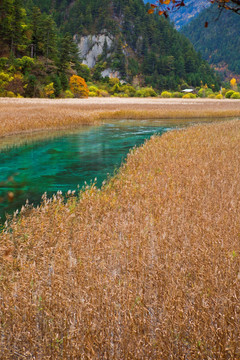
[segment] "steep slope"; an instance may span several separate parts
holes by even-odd
[[[190,39],[196,50],[201,52],[202,56],[212,65],[219,70],[221,70],[224,76],[233,76],[227,71],[229,70],[234,73],[240,75],[240,16],[231,12],[222,12],[219,18],[219,12],[217,6],[212,6],[209,9],[204,11],[190,23],[182,29],[182,33]],[[209,23],[208,28],[204,28],[203,24],[206,20]]]
[[[85,63],[91,67],[96,66],[96,77],[100,77],[103,72],[108,75],[110,71],[117,71],[122,79],[140,84],[151,85],[158,89],[175,89],[184,84],[199,86],[201,82],[212,84],[218,87],[218,82],[208,64],[202,61],[201,57],[197,54],[189,41],[182,35],[178,33],[166,19],[157,15],[151,16],[147,15],[147,7],[142,0],[87,0],[77,0],[73,1],[65,0],[48,1],[32,0],[33,4],[52,14],[57,24],[62,32],[69,31],[78,43],[80,53]],[[89,52],[94,48],[93,54],[89,56]]]

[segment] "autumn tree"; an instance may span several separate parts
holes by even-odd
[[[148,11],[149,15],[157,11],[159,15],[163,15],[166,17],[168,17],[169,12],[175,11],[180,8],[186,5],[185,2],[187,0],[157,0],[156,2],[151,4],[150,7],[151,7]],[[229,10],[236,13],[240,15],[240,0],[206,0],[206,3],[217,4],[218,7],[220,12],[224,10]],[[205,27],[207,27],[209,23],[205,22]]]
[[[75,75],[72,75],[69,82],[70,91],[71,90],[75,97],[80,98],[87,98],[89,94],[89,90],[87,85],[84,79],[79,76]]]

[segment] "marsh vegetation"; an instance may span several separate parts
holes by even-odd
[[[52,359],[184,359],[238,359],[240,355],[239,341],[240,267],[239,217],[240,191],[240,120],[203,125],[154,137],[142,146],[132,151],[118,174],[100,190],[91,185],[77,196],[70,194],[66,205],[60,194],[44,201],[41,207],[21,215],[1,235],[0,241],[1,257],[0,291],[1,337],[0,358],[5,359],[27,358]]]

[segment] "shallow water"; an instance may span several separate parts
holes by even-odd
[[[101,186],[102,182],[119,167],[132,147],[140,145],[154,134],[161,134],[169,130],[186,126],[186,122],[182,123],[174,121],[143,121],[117,121],[109,122],[97,127],[86,127],[75,131],[56,134],[50,138],[37,140],[36,136],[32,142],[30,134],[27,141],[20,137],[0,150],[0,222],[5,221],[5,213],[12,214],[16,209],[20,209],[28,199],[29,203],[36,205],[40,203],[42,194],[46,191],[48,197],[60,190],[65,193],[69,190],[74,190],[97,178],[97,186]]]

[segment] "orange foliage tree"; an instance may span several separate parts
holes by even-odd
[[[70,77],[69,83],[70,89],[74,95],[75,97],[82,98],[87,98],[89,94],[89,90],[87,85],[85,81],[82,77],[75,75],[74,75]]]

